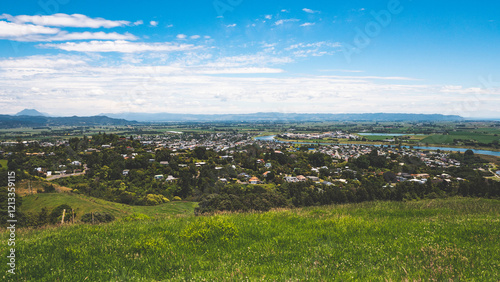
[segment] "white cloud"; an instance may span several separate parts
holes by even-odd
[[[0,21],[0,39],[9,39],[16,40],[16,39],[31,35],[41,35],[39,34],[47,35],[47,34],[51,35],[59,33],[61,29],[41,26],[29,24],[24,24],[12,23],[4,21]]]
[[[174,26],[173,24],[169,24],[165,27],[168,28],[170,28]]]
[[[339,47],[342,45],[338,42],[334,42],[322,41],[321,42],[307,43],[302,43],[294,44],[284,49],[286,51],[293,51],[293,56],[298,57],[308,57],[312,56],[314,57],[327,55],[331,55],[339,51]]]
[[[158,25],[158,21],[150,21],[150,25],[154,27],[156,27]]]
[[[74,32],[72,33],[62,32],[57,35],[43,38],[39,38],[39,39],[35,41],[61,41],[84,40],[136,40],[137,37],[129,33],[121,34],[114,32],[110,33],[100,32]]]
[[[235,23],[233,24],[226,25],[226,27],[230,28],[231,27],[236,27],[237,24]]]
[[[81,40],[90,40],[94,39],[107,40],[136,40],[137,37],[129,33],[121,34],[114,32],[110,33],[100,32],[71,32],[63,31],[57,28],[48,27],[30,24],[13,23],[4,21],[0,21],[0,39],[6,39],[14,41],[34,42],[41,41],[49,42],[54,41]]]
[[[201,37],[198,35],[194,35],[189,37],[192,39],[198,39]]]
[[[272,75],[276,73],[283,73],[282,69],[269,67],[270,62],[258,65],[264,55],[258,55],[220,58],[204,57],[213,64],[204,63],[197,65],[131,66],[127,63],[123,65],[103,66],[97,56],[83,55],[37,56],[0,60],[0,108],[15,113],[29,105],[40,110],[60,114],[92,115],[107,112],[128,112],[217,113],[246,113],[259,111],[335,113],[342,112],[373,112],[374,107],[381,112],[397,112],[404,108],[406,112],[423,113],[443,113],[443,107],[450,110],[445,114],[475,115],[496,114],[500,103],[497,89],[480,89],[458,86],[426,85],[407,77],[375,76],[299,76]],[[480,90],[479,107],[472,112],[464,108],[470,99],[471,93],[477,94]],[[250,67],[244,64],[250,61],[256,65]],[[235,76],[231,74],[247,74],[244,76]]]
[[[178,39],[186,39],[187,36],[184,34],[179,34],[175,37]]]
[[[201,48],[200,46],[195,46],[191,44],[158,43],[148,43],[132,42],[119,40],[117,41],[94,41],[77,43],[69,42],[57,44],[43,44],[37,45],[42,48],[53,48],[67,51],[88,52],[119,52],[124,53],[147,52],[171,52],[191,50]]]
[[[299,25],[302,27],[311,26],[315,25],[315,23],[306,22],[306,23]]]
[[[65,27],[69,27],[102,28],[112,28],[121,26],[130,25],[130,21],[118,20],[108,20],[101,18],[90,18],[85,15],[79,14],[74,14],[70,15],[68,14],[59,13],[52,15],[37,15],[33,16],[25,15],[12,16],[8,14],[4,14],[0,15],[0,19],[6,19],[12,22],[21,24],[22,23],[30,23],[38,25],[48,26]]]
[[[285,9],[282,9],[281,12],[288,13],[289,11]]]
[[[206,39],[210,39],[211,37],[207,35],[203,37]]]
[[[272,15],[265,15],[265,18],[270,20],[271,18],[272,20]]]
[[[296,22],[301,20],[297,19],[281,19],[283,20],[279,20],[275,22],[275,25],[281,25],[288,22]]]
[[[139,20],[133,23],[131,24],[135,26],[136,26],[144,24],[143,23],[143,21],[141,20]]]
[[[319,13],[319,11],[315,11],[311,9],[305,8],[302,9],[302,10],[307,13]]]

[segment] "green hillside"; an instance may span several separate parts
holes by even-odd
[[[441,199],[406,202],[371,202],[290,210],[280,210],[263,213],[225,214],[204,217],[186,216],[127,222],[119,221],[102,225],[78,225],[32,230],[18,230],[16,250],[17,276],[4,276],[10,280],[33,281],[203,281],[237,281],[354,280],[369,281],[440,280],[499,281],[500,274],[500,200],[461,198]],[[7,234],[2,233],[1,250],[5,255]],[[6,271],[6,264],[2,264],[2,271]]]
[[[135,213],[140,213],[145,214],[151,217],[158,217],[182,214],[193,214],[197,204],[193,202],[170,202],[155,206],[132,206],[108,201],[87,196],[70,193],[42,193],[23,197],[22,208],[24,212],[28,212],[39,213],[44,206],[50,210],[62,204],[68,204],[74,209],[77,214],[76,219],[79,219],[83,214],[93,212],[107,212],[113,214],[117,219]]]

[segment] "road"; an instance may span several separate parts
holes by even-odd
[[[49,181],[61,178],[73,176],[77,176],[84,175],[85,173],[85,171],[78,173],[67,174],[53,175],[46,178]]]

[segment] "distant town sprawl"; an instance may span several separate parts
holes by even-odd
[[[271,136],[255,138],[255,134],[226,132],[220,133],[186,133],[175,131],[169,131],[162,134],[129,136],[101,133],[90,136],[74,137],[67,140],[3,142],[1,148],[2,158],[7,160],[7,170],[18,171],[19,178],[43,181],[47,185],[56,184],[70,191],[121,203],[137,205],[157,205],[178,198],[200,202],[198,213],[220,210],[267,210],[274,207],[301,206],[372,200],[398,200],[455,195],[472,196],[494,196],[498,194],[499,172],[495,163],[485,160],[470,150],[460,153],[416,149],[399,145],[381,145],[289,142],[282,139],[321,139],[326,137],[345,138],[355,141],[361,137],[339,131],[308,135],[298,135],[294,133],[279,134],[279,141]],[[43,193],[45,189],[39,189],[28,193]]]

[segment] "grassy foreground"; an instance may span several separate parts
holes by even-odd
[[[452,198],[441,200],[426,200],[414,202],[372,202],[291,210],[280,210],[263,213],[229,214],[201,217],[183,215],[167,218],[128,222],[120,221],[98,226],[80,225],[49,228],[41,230],[17,230],[16,249],[17,275],[6,274],[6,263],[1,264],[4,280],[39,281],[120,281],[193,280],[199,281],[286,280],[311,280],[315,281],[346,280],[378,281],[397,280],[457,280],[498,281],[500,277],[500,200]],[[7,233],[2,233],[1,240],[2,257],[5,261]]]

